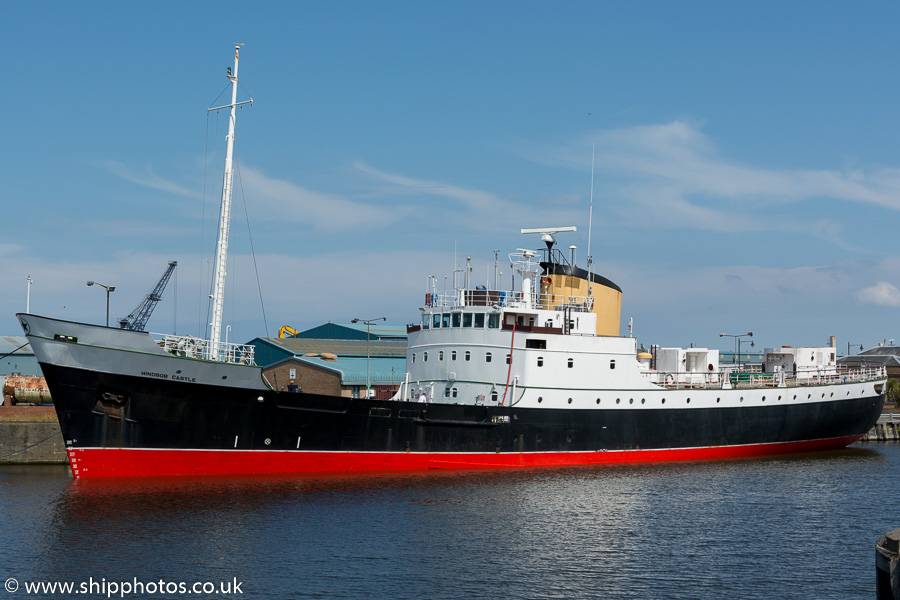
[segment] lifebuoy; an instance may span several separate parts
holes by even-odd
[[[665,380],[666,385],[671,385],[674,383],[675,379],[674,375],[670,374],[666,375]]]

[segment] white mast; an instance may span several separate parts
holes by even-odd
[[[236,44],[235,49],[233,73],[229,68],[227,76],[232,82],[232,97],[231,104],[209,109],[208,111],[231,107],[225,159],[224,177],[220,213],[220,218],[214,272],[213,312],[210,333],[210,342],[207,354],[207,359],[216,360],[219,354],[218,349],[221,336],[225,287],[228,242],[232,196],[233,174],[232,163],[236,113],[236,107],[246,102],[237,103],[238,65],[240,44]]]

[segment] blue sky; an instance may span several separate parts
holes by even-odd
[[[150,321],[149,330],[197,334],[206,317],[209,223],[219,200],[226,116],[205,113],[225,86],[235,40],[244,41],[238,78],[255,104],[238,112],[236,190],[226,315],[231,338],[243,341],[266,334],[244,214],[249,217],[270,336],[283,324],[299,328],[385,315],[393,325],[415,321],[430,274],[442,282],[460,258],[471,255],[477,284],[493,272],[493,250],[501,250],[501,267],[508,282],[507,252],[541,244],[519,228],[577,225],[578,232],[559,236],[562,246],[577,245],[580,263],[586,257],[592,145],[595,149],[592,253],[598,270],[623,288],[623,327],[631,316],[643,344],[734,347],[717,334],[753,331],[757,346],[820,345],[836,334],[839,348],[899,338],[900,268],[896,239],[900,202],[900,5],[895,2],[498,2],[20,3],[5,5],[2,165],[4,233],[0,243],[0,333],[20,334],[13,314],[26,308],[26,276],[32,276],[31,309],[37,314],[98,323],[105,319],[105,296],[87,279],[118,286],[111,296],[111,318],[127,315],[153,286],[170,260],[179,260],[178,273]]]

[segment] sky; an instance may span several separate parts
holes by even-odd
[[[204,334],[228,114],[206,110],[230,101],[225,74],[240,41],[239,100],[254,99],[237,113],[235,192],[225,316],[230,342],[275,335],[282,324],[300,330],[324,323],[383,317],[395,325],[416,322],[431,275],[443,289],[445,277],[471,256],[473,284],[492,284],[496,249],[504,288],[510,287],[509,252],[542,246],[538,236],[520,234],[520,228],[576,226],[577,232],[557,235],[561,248],[574,245],[582,267],[590,246],[596,271],[623,288],[623,336],[630,317],[639,343],[733,349],[733,335],[753,331],[755,347],[824,345],[833,334],[841,353],[900,338],[900,247],[897,242],[900,198],[900,2],[771,1],[495,2],[53,2],[4,4],[0,243],[0,335],[20,335],[16,311],[101,324],[106,318],[106,293],[88,279],[117,287],[109,296],[111,321],[134,310],[174,259],[180,263],[148,325],[150,332]]]

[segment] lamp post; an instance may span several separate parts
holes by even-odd
[[[851,345],[848,341],[848,357],[851,353],[851,348],[850,350]],[[864,349],[862,344],[860,344],[859,347],[860,352],[864,351],[862,350]],[[857,344],[853,344],[854,346]]]
[[[115,291],[116,287],[114,286],[108,286],[98,282],[91,281],[87,281],[87,286],[97,285],[104,288],[106,291],[107,298],[106,309],[106,326],[109,327],[109,296],[111,292]]]
[[[738,339],[738,357],[740,357],[742,350],[742,343],[746,343],[746,341]],[[751,339],[750,343],[750,347],[752,348],[756,345],[755,344]]]
[[[733,364],[735,364],[737,356],[740,354],[740,348],[739,344],[742,337],[753,337],[753,332],[749,332],[745,334],[732,334],[720,333],[720,337],[730,337],[734,338],[735,344],[735,351],[737,353],[733,357]]]
[[[27,286],[26,309],[26,313],[30,313],[30,291],[33,281],[29,274],[27,277]]]
[[[354,323],[362,322],[366,324],[367,328],[367,370],[366,393],[366,398],[369,398],[370,378],[370,371],[369,367],[370,355],[369,349],[370,331],[370,326],[372,322],[381,321],[386,321],[386,317],[379,317],[381,318],[365,319],[353,318],[350,323]]]

